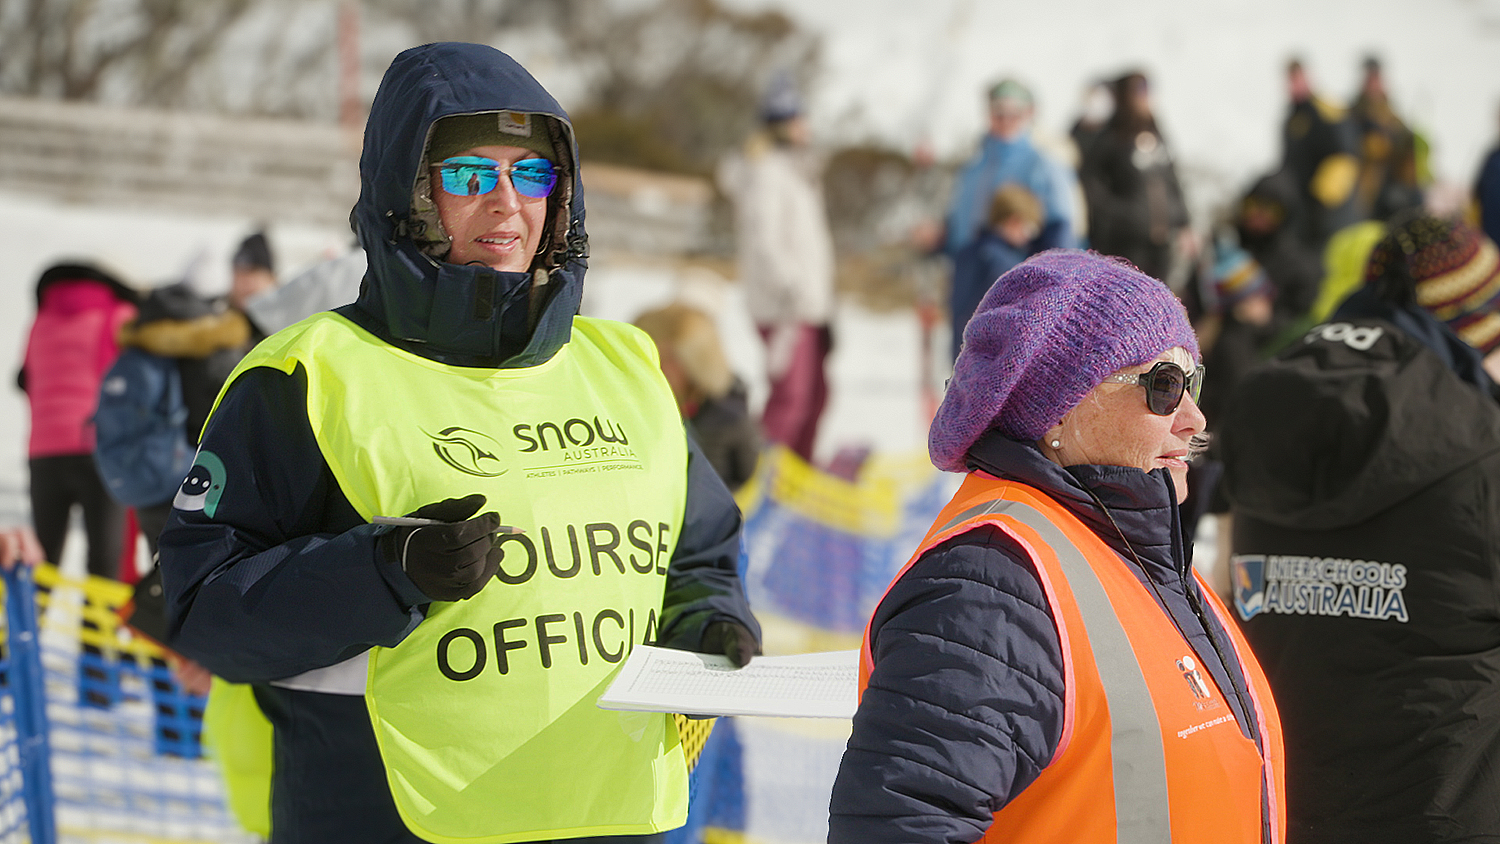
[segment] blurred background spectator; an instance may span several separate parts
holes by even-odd
[[[987,210],[986,225],[972,241],[953,256],[952,287],[949,306],[952,335],[952,356],[956,360],[962,341],[963,329],[995,279],[1025,259],[1044,222],[1044,209],[1036,195],[1018,183],[1008,181],[994,192]]]
[[[639,314],[633,323],[647,333],[656,344],[660,357],[660,364],[684,420],[708,460],[732,492],[737,492],[754,474],[761,444],[758,428],[749,410],[745,384],[731,371],[712,318],[697,308],[679,302]]]
[[[1479,208],[1479,220],[1482,230],[1493,240],[1500,241],[1500,142],[1486,156],[1480,168],[1474,189],[1474,198]]]
[[[30,327],[23,362],[17,374],[17,384],[30,402],[28,460],[32,522],[47,561],[61,560],[74,508],[82,511],[87,547],[87,572],[103,577],[117,577],[125,538],[125,509],[110,496],[94,464],[94,431],[92,419],[104,375],[120,351],[115,335],[135,315],[138,293],[104,270],[87,263],[56,264],[42,273],[35,287],[36,315]]]
[[[800,94],[788,74],[775,74],[760,107],[763,128],[749,138],[740,152],[725,158],[718,171],[719,185],[734,205],[738,276],[745,291],[745,302],[765,345],[769,390],[760,421],[766,440],[785,445],[807,462],[813,462],[818,426],[829,395],[825,363],[832,348],[835,257],[821,183],[821,162],[814,152]]]
[[[1282,127],[1282,167],[1297,189],[1297,202],[1285,209],[1291,226],[1311,250],[1320,250],[1333,233],[1359,219],[1353,191],[1359,168],[1357,132],[1346,111],[1318,96],[1314,91],[1306,68],[1299,58],[1287,64],[1286,76],[1289,110]]]
[[[1178,255],[1190,257],[1194,250],[1187,209],[1170,150],[1157,125],[1150,101],[1149,83],[1142,72],[1130,72],[1113,81],[1114,111],[1099,134],[1094,138],[1082,160],[1081,177],[1088,208],[1090,247],[1103,253],[1125,257],[1151,277],[1167,280]]]
[[[231,287],[226,301],[230,309],[248,318],[247,303],[276,289],[278,283],[271,248],[264,231],[257,231],[242,240],[231,260]],[[249,343],[252,345],[265,337],[266,333],[250,319],[250,334]]]
[[[1418,138],[1395,111],[1391,102],[1379,58],[1370,55],[1363,62],[1363,76],[1359,92],[1350,108],[1350,115],[1359,138],[1359,170],[1355,188],[1355,197],[1359,219],[1388,219],[1398,212],[1422,205],[1421,187],[1425,166]]]

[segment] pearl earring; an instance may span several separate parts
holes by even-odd
[[[1054,439],[1050,442],[1050,446],[1054,449],[1059,449],[1061,445],[1060,439]]]

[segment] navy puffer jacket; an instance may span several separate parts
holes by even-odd
[[[1054,756],[1062,733],[1064,688],[1061,643],[1035,570],[1024,552],[1000,530],[984,525],[928,550],[892,587],[875,612],[869,631],[874,665],[831,796],[830,844],[920,843],[969,844],[984,835],[996,813],[1033,782]],[[1056,466],[1031,445],[1012,441],[991,430],[969,452],[969,468],[1026,484],[1061,502],[1117,552],[1143,583],[1148,582],[1223,690],[1243,731],[1253,729],[1245,683],[1237,664],[1226,665],[1216,655],[1234,651],[1190,574],[1190,546],[1184,542],[1172,482],[1163,469],[1148,473],[1120,466]]]

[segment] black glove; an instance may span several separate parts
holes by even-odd
[[[485,504],[485,495],[475,493],[460,499],[449,499],[423,506],[410,515],[443,522],[432,526],[402,526],[382,536],[379,541],[382,553],[388,561],[400,566],[409,578],[426,596],[439,601],[466,600],[479,592],[497,573],[503,552],[494,546],[500,522],[498,514],[491,511],[475,518],[474,514]]]
[[[736,668],[749,664],[753,655],[760,653],[760,646],[754,635],[748,628],[734,621],[716,621],[709,624],[704,631],[699,651],[703,653],[724,654]]]

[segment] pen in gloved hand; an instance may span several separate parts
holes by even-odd
[[[497,573],[505,552],[497,540],[500,534],[499,515],[493,511],[477,515],[487,499],[482,493],[474,493],[460,498],[452,498],[430,503],[400,517],[387,517],[386,521],[406,523],[384,525],[389,529],[376,540],[383,560],[398,567],[424,596],[437,601],[458,601],[473,598]]]
[[[382,524],[386,525],[418,527],[445,524],[445,522],[433,519],[407,516],[375,516],[372,520],[372,524]],[[521,534],[525,531],[518,527],[503,525],[497,527],[497,533],[516,534]]]

